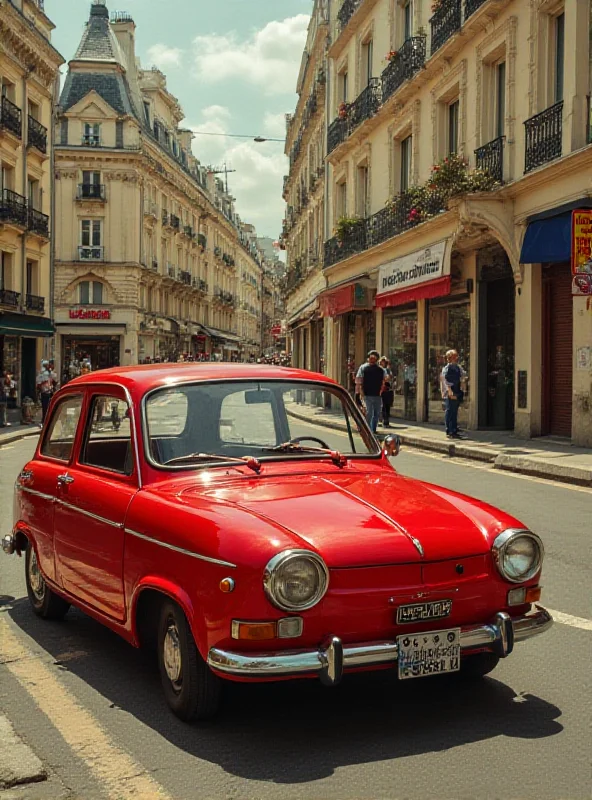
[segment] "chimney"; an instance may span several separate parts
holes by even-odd
[[[135,52],[135,31],[136,27],[132,16],[127,12],[114,12],[111,16],[111,28],[116,38],[126,62],[126,74],[132,97],[137,112],[143,119],[142,102],[138,79],[138,64]]]

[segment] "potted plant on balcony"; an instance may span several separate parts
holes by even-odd
[[[387,53],[387,54],[385,59],[387,63],[389,63],[393,61],[397,56],[398,55],[398,51],[396,50],[392,50]]]
[[[352,234],[364,224],[364,219],[357,216],[349,217],[343,216],[337,219],[334,234],[339,246],[341,246],[345,240],[351,237]]]
[[[433,0],[433,1],[431,5],[431,10],[432,14],[434,14],[441,9],[444,3],[444,0]]]
[[[341,102],[338,108],[338,118],[341,119],[347,119],[350,107],[348,103],[344,102]]]

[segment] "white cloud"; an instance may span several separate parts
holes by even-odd
[[[269,142],[258,144],[252,141],[241,141],[220,136],[198,135],[202,133],[231,133],[230,123],[233,115],[224,106],[210,106],[202,111],[203,122],[190,128],[196,133],[192,149],[202,164],[220,167],[225,163],[231,172],[228,177],[230,191],[236,198],[236,208],[242,219],[255,225],[260,235],[278,236],[284,211],[284,204],[281,196],[283,175],[287,172],[287,163],[281,143]],[[272,136],[268,118],[280,116],[267,114],[263,124],[262,132]]]
[[[159,68],[165,70],[168,68],[180,67],[182,63],[183,52],[180,48],[170,47],[162,43],[158,43],[148,48],[148,57],[150,64],[153,64]]]
[[[310,18],[306,13],[292,17],[270,22],[261,29],[256,31],[248,38],[241,40],[235,33],[198,36],[194,39],[196,75],[202,82],[215,83],[234,78],[245,80],[262,88],[265,93],[270,95],[294,92],[303,51],[306,41],[307,29]]]
[[[264,129],[263,134],[272,137],[284,137],[286,133],[286,128],[285,113],[271,113],[267,112],[264,117],[263,126],[264,124]]]

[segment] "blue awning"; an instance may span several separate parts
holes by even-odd
[[[536,263],[570,262],[571,257],[571,230],[572,210],[559,215],[535,221],[529,223],[521,250],[520,264]]]

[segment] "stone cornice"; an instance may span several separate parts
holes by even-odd
[[[7,53],[14,56],[26,71],[34,64],[42,84],[48,87],[52,84],[61,65],[65,63],[65,59],[60,54],[34,25],[11,3],[4,0],[0,0],[0,38]]]

